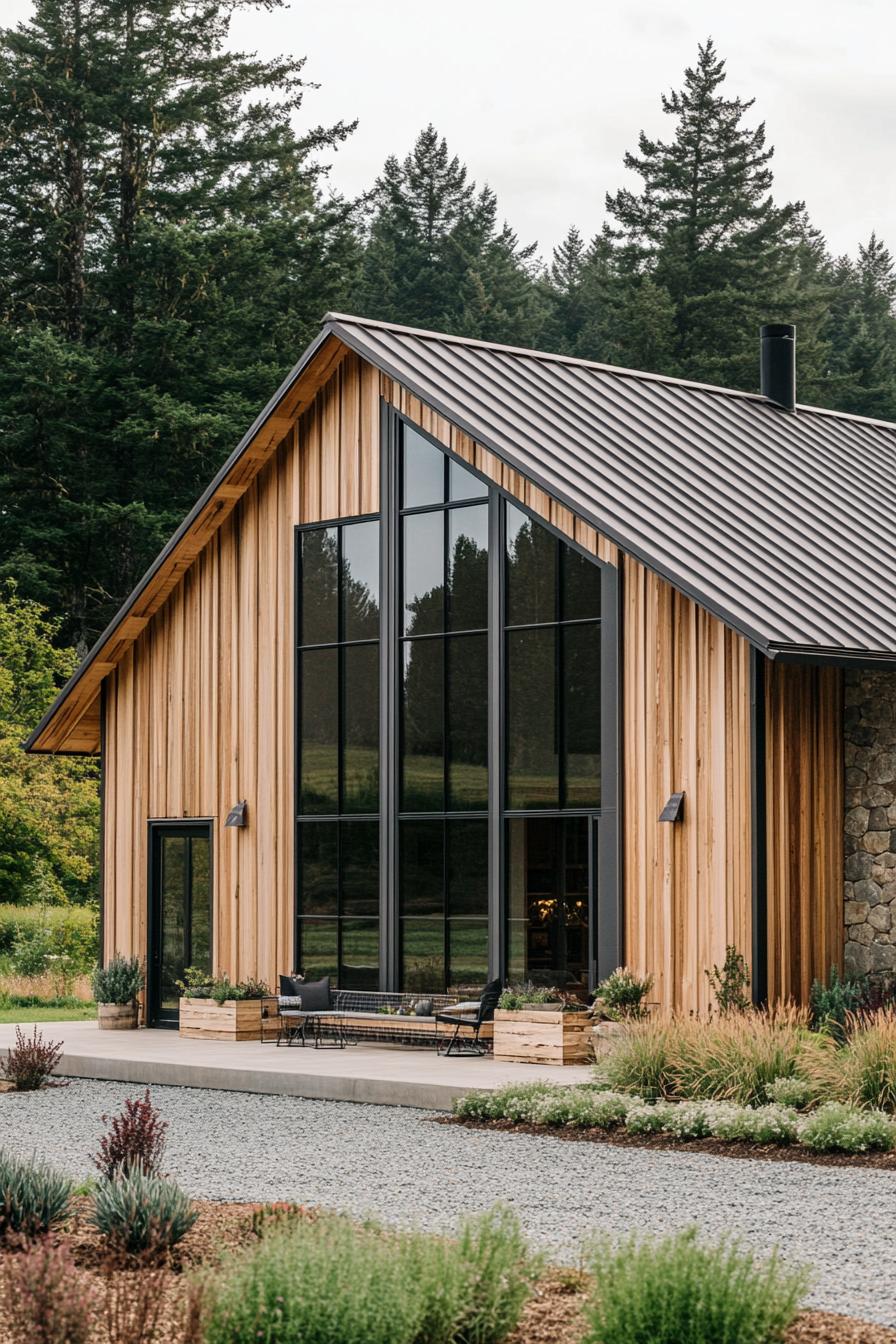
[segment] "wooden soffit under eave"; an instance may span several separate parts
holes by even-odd
[[[326,331],[292,372],[247,437],[230,458],[204,496],[200,500],[65,687],[24,746],[28,752],[94,754],[100,751],[100,686],[130,648],[244,494],[300,416],[305,411],[348,353],[348,347],[332,334]]]

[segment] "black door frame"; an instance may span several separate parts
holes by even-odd
[[[146,979],[146,1026],[157,1028],[178,1028],[177,1018],[164,1018],[160,1016],[161,927],[158,880],[160,875],[160,865],[158,858],[162,838],[166,836],[207,837],[209,845],[209,879],[210,887],[209,938],[212,949],[214,934],[214,861],[213,818],[181,818],[177,819],[154,819],[149,821],[148,866],[147,958]],[[190,928],[189,917],[185,927]]]

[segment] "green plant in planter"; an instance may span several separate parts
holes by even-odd
[[[641,979],[627,968],[620,967],[597,986],[594,1003],[594,1009],[597,1014],[611,1021],[633,1020],[642,1019],[646,1014],[645,1000],[653,985],[653,977],[649,975]]]
[[[202,998],[211,997],[212,978],[207,971],[191,966],[184,969],[184,979],[174,981],[182,997],[191,998]]]
[[[206,972],[194,967],[187,967],[184,972],[184,980],[175,982],[182,996],[188,998],[210,998],[220,1006],[229,1001],[240,1001],[258,999],[270,996],[270,990],[266,983],[252,979],[233,983],[227,974],[219,972],[217,976],[211,976]]]
[[[144,986],[144,975],[138,959],[115,955],[105,967],[98,966],[94,972],[92,981],[94,997],[97,1003],[123,1005],[132,1003]]]
[[[498,1004],[499,1008],[506,1011],[513,1011],[534,1006],[549,1006],[558,1008],[562,1006],[560,992],[554,988],[539,987],[529,982],[525,985],[508,987],[502,992]]]

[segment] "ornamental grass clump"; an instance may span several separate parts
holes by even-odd
[[[723,1100],[753,1106],[766,1102],[768,1086],[783,1077],[809,1078],[819,1059],[834,1052],[833,1041],[809,1031],[808,1015],[790,1005],[770,1010],[731,1014],[712,1020],[680,1019],[675,1023],[668,1049],[668,1094],[682,1100]]]
[[[102,1181],[96,1190],[91,1220],[105,1238],[110,1249],[117,1255],[127,1258],[140,1258],[146,1263],[160,1258],[180,1241],[195,1223],[199,1213],[192,1209],[190,1198],[173,1182],[146,1174],[138,1168],[131,1168],[113,1179]]]
[[[856,1107],[896,1112],[896,1014],[891,1009],[863,1015],[850,1019],[846,1044],[840,1050],[820,1055],[815,1066],[814,1080],[820,1094]]]
[[[632,1238],[617,1246],[600,1242],[593,1263],[594,1289],[585,1309],[587,1327],[582,1344],[739,1344],[765,1344],[781,1337],[794,1319],[809,1282],[805,1270],[784,1269],[775,1253],[763,1264],[733,1242],[724,1241],[715,1246],[699,1245],[693,1228],[660,1241],[642,1241]]]
[[[668,1096],[672,1085],[669,1070],[669,1048],[676,1030],[676,1023],[656,1021],[638,1025],[625,1037],[615,1042],[610,1052],[600,1063],[596,1070],[596,1076],[612,1091],[635,1094],[648,1099],[658,1099]]]
[[[392,1232],[372,1224],[359,1226],[340,1216],[324,1216],[300,1228],[279,1229],[265,1235],[256,1248],[231,1257],[206,1284],[205,1344],[254,1344],[260,1338],[286,1344],[438,1344],[500,1344],[516,1327],[538,1265],[528,1256],[515,1216],[501,1209],[466,1223],[455,1242],[420,1233]]]
[[[810,1091],[824,1060],[837,1054],[835,1045],[828,1037],[809,1032],[807,1014],[790,1006],[768,1011],[753,1011],[705,1020],[677,1017],[665,1023],[649,1023],[634,1029],[629,1036],[615,1043],[608,1057],[599,1066],[599,1074],[609,1088],[622,1092],[636,1092],[644,1098],[687,1101],[724,1100],[746,1105],[762,1105],[768,1098],[768,1087],[783,1078],[798,1078]]]
[[[73,1183],[65,1176],[44,1164],[25,1161],[0,1149],[0,1244],[32,1240],[45,1234],[68,1215],[73,1191]]]
[[[837,1151],[856,1154],[874,1150],[891,1151],[896,1145],[896,1124],[890,1116],[881,1111],[860,1111],[838,1102],[827,1102],[800,1121],[797,1132],[800,1144],[815,1151],[824,1152]]]

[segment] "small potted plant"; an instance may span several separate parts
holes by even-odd
[[[253,980],[232,982],[226,972],[212,976],[191,966],[184,971],[184,981],[176,982],[181,994],[179,1005],[179,1033],[183,1036],[202,1039],[236,1041],[261,1039],[266,1024],[263,1015],[263,999],[272,997],[266,984]],[[268,1019],[268,1025],[275,1024],[277,1019]]]
[[[137,997],[144,987],[144,977],[140,962],[136,957],[128,958],[116,953],[106,966],[97,966],[92,979],[93,993],[97,1004],[98,1028],[109,1030],[132,1030],[138,1027],[138,1006]]]
[[[493,1035],[494,1057],[505,1061],[550,1064],[585,1063],[588,1058],[587,1028],[589,1021],[585,1005],[557,988],[536,987],[530,983],[523,986],[504,989],[495,1012]]]
[[[632,1026],[643,1020],[648,1012],[647,996],[653,985],[653,976],[639,977],[627,968],[621,966],[597,986],[591,1012],[596,1021],[593,1030],[593,1041],[595,1053],[599,1055],[609,1050],[615,1040],[630,1033]]]

